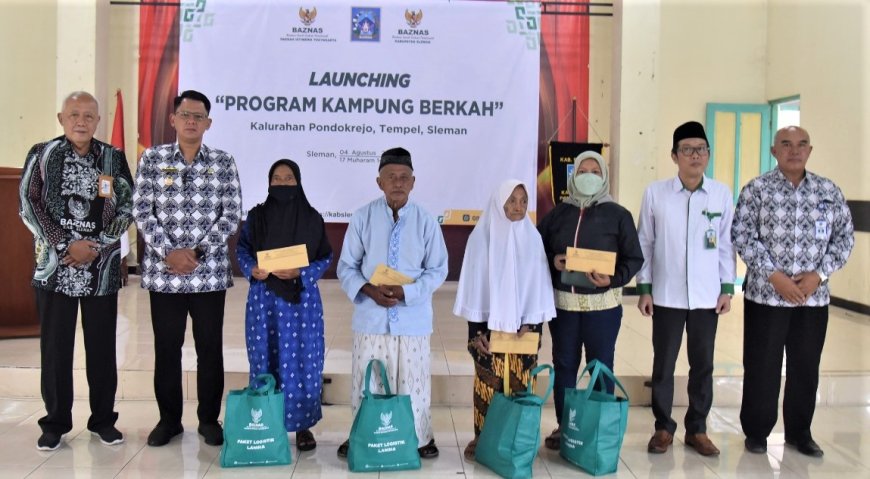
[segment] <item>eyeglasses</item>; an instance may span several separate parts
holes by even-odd
[[[701,147],[697,147],[683,146],[678,149],[678,152],[684,156],[692,156],[693,154],[697,154],[700,156],[705,156],[709,154],[710,149],[706,146]]]
[[[185,111],[180,111],[176,113],[177,117],[186,122],[187,121],[192,120],[197,123],[203,122],[208,118],[207,115]]]

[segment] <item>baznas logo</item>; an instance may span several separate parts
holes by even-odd
[[[416,12],[412,10],[408,11],[406,8],[405,17],[407,23],[410,28],[415,28],[420,25],[423,15],[422,8]]]
[[[303,8],[305,7],[300,7],[299,12],[300,21],[306,26],[310,26],[314,22],[317,15],[317,11],[316,7],[309,9]]]
[[[263,413],[262,409],[251,409],[251,418],[253,423],[259,423],[261,420]]]
[[[392,412],[384,412],[380,414],[381,424],[382,422],[382,427],[386,427],[390,426],[392,416]]]
[[[569,411],[569,424],[574,424],[576,415],[576,410],[572,408],[570,408]]]

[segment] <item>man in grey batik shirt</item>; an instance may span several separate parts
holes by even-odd
[[[854,245],[854,231],[851,215],[842,192],[832,181],[806,170],[806,164],[813,149],[808,133],[800,127],[792,126],[778,130],[771,151],[777,162],[777,168],[750,181],[742,190],[737,205],[732,230],[733,244],[747,266],[744,301],[744,385],[740,417],[747,450],[754,453],[766,453],[768,436],[776,423],[784,350],[788,358],[783,405],[783,414],[786,444],[809,456],[822,457],[823,451],[813,439],[810,430],[815,407],[819,365],[827,327],[830,294],[827,279],[844,266]]]

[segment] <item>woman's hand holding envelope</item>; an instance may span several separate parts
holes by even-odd
[[[300,271],[297,267],[292,269],[284,269],[272,271],[271,273],[278,278],[284,280],[288,280],[300,277]]]
[[[587,278],[591,282],[597,287],[606,287],[610,286],[611,282],[611,276],[606,275],[597,273],[594,271],[585,273]]]
[[[555,267],[557,271],[563,271],[566,269],[566,265],[567,255],[565,254],[556,254],[553,261]]]
[[[259,281],[263,281],[268,277],[269,273],[269,272],[265,270],[258,267],[254,267],[251,274],[253,278],[259,280]]]

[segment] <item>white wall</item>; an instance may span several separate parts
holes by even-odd
[[[57,131],[56,77],[57,35],[56,29],[57,9],[55,2],[35,1],[31,2],[7,2],[0,5],[0,89],[0,166],[23,167],[26,153],[33,144],[52,137]]]
[[[801,104],[801,126],[808,130],[814,149],[807,166],[809,170],[830,178],[836,182],[849,200],[870,200],[870,168],[867,163],[870,152],[870,92],[868,85],[870,78],[870,2],[863,0],[841,0],[829,2],[802,0],[770,0],[767,29],[768,43],[768,74],[766,80],[766,95],[771,99],[800,94]],[[870,265],[870,233],[856,233],[856,245],[847,267],[831,278],[832,295],[864,304],[870,304],[870,276],[867,272]]]

